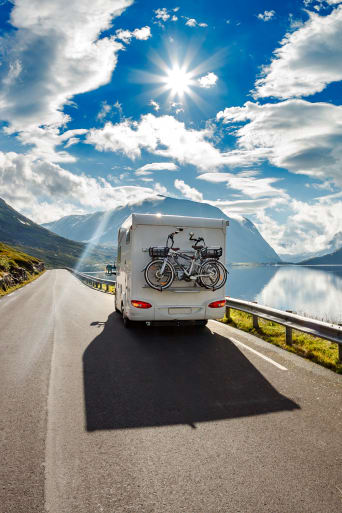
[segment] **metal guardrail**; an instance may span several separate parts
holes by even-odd
[[[284,311],[261,305],[253,302],[226,297],[226,317],[230,319],[230,308],[237,310],[253,315],[253,328],[259,329],[258,319],[259,317],[279,324],[285,326],[286,330],[286,345],[292,345],[292,331],[293,329],[321,338],[325,339],[338,344],[338,355],[339,361],[342,361],[342,327],[338,325],[328,323],[298,315],[289,311]]]
[[[108,280],[94,277],[87,273],[81,273],[70,268],[65,268],[77,277],[84,283],[89,286],[97,289],[101,291],[113,294],[115,293],[115,280]]]

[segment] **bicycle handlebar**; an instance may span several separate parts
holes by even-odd
[[[194,246],[196,246],[201,242],[203,242],[205,246],[205,242],[203,237],[196,238],[193,237],[194,235],[191,231],[189,239],[190,240],[195,242]],[[171,241],[171,245],[170,248],[172,248],[174,244],[174,235],[178,234],[180,230],[178,232],[178,230],[168,235],[166,243],[166,246],[169,246],[168,242]]]
[[[189,240],[194,241],[195,241],[194,247],[195,246],[196,246],[201,242],[205,243],[204,242],[204,241],[203,237],[201,237],[197,238],[197,239],[192,236],[195,234],[191,233],[190,234]]]

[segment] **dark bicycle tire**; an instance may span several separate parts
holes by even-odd
[[[165,261],[161,259],[155,259],[150,262],[146,267],[144,271],[144,275],[146,283],[152,288],[159,291],[164,290],[170,287],[174,280],[175,276],[175,272],[173,266],[168,262],[166,262],[164,273],[159,279],[157,276],[158,268],[161,269]]]
[[[210,269],[215,271],[216,275],[211,272],[211,275],[205,276],[200,276],[199,279],[204,287],[211,290],[217,290],[221,288],[225,285],[227,278],[228,273],[226,269],[222,263],[216,260],[207,260],[200,266],[200,274],[206,274]]]

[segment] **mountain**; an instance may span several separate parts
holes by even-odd
[[[312,252],[308,252],[294,255],[285,253],[281,253],[281,257],[283,261],[295,263],[301,263],[305,260],[306,261],[310,259],[318,257],[322,257],[328,254],[336,252],[340,248],[342,247],[342,231],[338,231],[334,236],[328,243],[324,249],[319,251]]]
[[[219,218],[228,219],[230,223],[227,233],[227,248],[228,262],[276,263],[281,261],[278,255],[264,239],[252,222],[245,218],[237,219],[228,217],[219,209],[209,204],[160,196],[155,200],[146,200],[140,203],[108,211],[84,215],[73,215],[64,217],[57,221],[44,224],[43,226],[62,236],[71,238],[80,241],[91,241],[103,244],[116,244],[117,232],[122,223],[132,212],[145,213],[158,213],[196,217]]]
[[[300,264],[315,265],[342,265],[342,245],[338,250],[333,252],[334,253],[329,253],[322,256],[308,259],[300,262]]]
[[[5,201],[0,198],[0,241],[10,245],[41,260],[43,260],[48,268],[61,267],[75,267],[86,248],[85,243],[76,242],[60,236],[35,223],[12,208]],[[99,263],[102,267],[113,259],[113,252],[101,248],[94,248],[86,255],[81,268],[85,270]]]

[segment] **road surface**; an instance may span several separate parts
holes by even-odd
[[[146,328],[124,329],[120,316],[113,312],[113,297],[87,287],[65,270],[47,271],[36,281],[0,300],[1,476],[0,513],[293,513],[341,513],[342,507],[341,443],[341,393],[342,377],[231,328],[212,321],[203,329]]]

